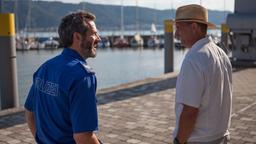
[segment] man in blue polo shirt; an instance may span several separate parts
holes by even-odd
[[[87,58],[96,56],[96,49],[97,45],[100,40],[95,23],[94,24],[95,17],[93,14],[86,12],[75,12],[64,17],[60,23],[58,31],[61,45],[65,47],[62,53],[44,63],[33,75],[33,83],[29,93],[25,104],[26,112],[26,117],[28,125],[35,139],[38,144],[71,144],[75,143],[80,144],[99,144],[97,137],[93,132],[98,130],[98,124],[96,92],[97,83],[95,73],[87,64],[86,60]]]

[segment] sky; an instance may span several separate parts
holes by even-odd
[[[162,10],[164,9],[168,9],[175,8],[175,9],[180,6],[190,4],[200,4],[208,9],[215,10],[217,10],[224,11],[222,10],[234,12],[234,0],[123,0],[123,4],[125,6],[136,6],[136,1],[138,2],[138,6],[140,6],[158,9]],[[46,1],[61,1],[67,3],[73,3],[86,2],[100,4],[106,4],[117,5],[121,5],[122,1],[122,0],[43,0]]]

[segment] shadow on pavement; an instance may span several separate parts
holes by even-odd
[[[13,113],[9,115],[3,116],[0,117],[0,129],[5,128],[6,128],[16,125],[20,124],[24,124],[26,122],[25,119],[25,113],[23,112],[19,112],[17,113]]]
[[[143,84],[128,88],[122,88],[124,89],[109,92],[100,94],[97,95],[98,99],[98,104],[100,105],[109,103],[119,101],[125,100],[130,98],[137,97],[149,94],[149,93],[153,93],[176,87],[176,83],[177,77],[172,77],[166,79],[154,82],[149,82],[145,84]]]

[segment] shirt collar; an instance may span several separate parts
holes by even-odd
[[[62,50],[62,55],[67,56],[69,56],[73,58],[77,59],[82,62],[85,63],[86,63],[85,59],[83,59],[83,57],[76,51],[70,48],[64,48],[63,52]]]
[[[211,37],[212,36],[207,36],[199,40],[193,45],[191,49],[192,51],[197,50],[201,48],[202,48],[203,44],[204,46],[205,44],[213,41]]]

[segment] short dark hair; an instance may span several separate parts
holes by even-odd
[[[81,34],[85,34],[89,28],[89,27],[85,21],[88,20],[94,20],[96,19],[95,15],[89,12],[83,11],[79,11],[77,12],[73,12],[63,17],[59,26],[58,29],[59,39],[61,48],[62,47],[68,47],[72,45],[73,41],[73,36],[74,32],[77,32]]]

